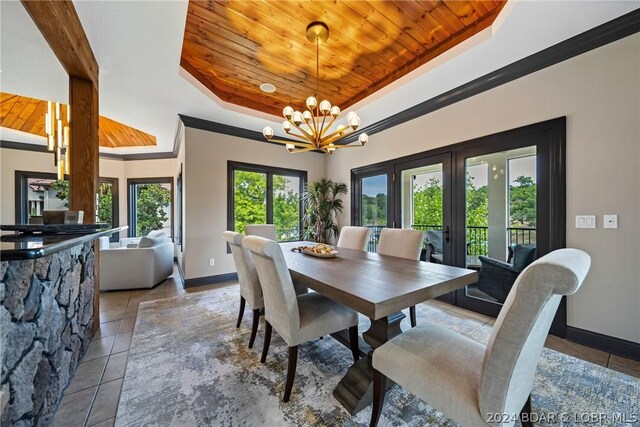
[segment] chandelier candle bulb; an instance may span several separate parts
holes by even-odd
[[[317,105],[317,101],[315,97],[311,96],[312,97],[308,97],[306,101],[306,105],[309,110],[311,110],[315,109]]]
[[[292,120],[294,125],[298,126],[302,123],[303,119],[303,116],[301,112],[297,111],[295,111],[292,116]]]
[[[268,126],[263,129],[263,134],[266,139],[269,140],[273,137],[274,133],[274,130],[269,126]]]
[[[320,112],[324,115],[328,114],[330,112],[331,108],[332,107],[330,102],[327,100],[323,100],[320,104],[319,106]]]

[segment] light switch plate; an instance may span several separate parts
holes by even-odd
[[[614,214],[606,214],[608,215],[604,215],[604,228],[608,228],[617,229],[618,227],[618,215]]]
[[[576,215],[575,229],[576,228],[596,228],[596,216],[594,215]]]

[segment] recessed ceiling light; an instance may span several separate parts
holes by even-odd
[[[268,83],[264,83],[260,85],[260,90],[266,93],[273,93],[276,91],[276,87],[272,84]]]

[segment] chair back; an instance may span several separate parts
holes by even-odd
[[[252,309],[258,309],[264,306],[261,287],[257,272],[252,258],[250,253],[246,248],[242,247],[241,243],[244,237],[242,234],[231,231],[224,231],[223,236],[231,248],[232,254],[236,268],[242,297],[247,301]]]
[[[272,240],[277,241],[277,234],[275,225],[271,224],[253,224],[251,225],[245,225],[245,235],[247,236],[251,235],[263,237]]]
[[[576,249],[559,249],[532,263],[519,275],[510,291],[493,329],[484,358],[479,389],[479,408],[481,414],[519,414],[532,389],[534,376],[539,357],[562,296],[575,293],[581,285],[590,267],[590,256],[584,252]]]
[[[344,226],[341,230],[337,245],[337,246],[356,250],[365,251],[367,247],[371,233],[371,229],[368,227]]]
[[[427,240],[433,247],[434,253],[443,254],[443,230],[427,230],[426,235]]]
[[[300,320],[296,293],[281,247],[277,242],[258,236],[246,236],[242,242],[243,247],[247,248],[252,254],[263,292],[265,311],[265,318],[286,342],[291,342],[291,337],[300,327]]]
[[[419,260],[425,234],[421,230],[385,228],[381,230],[378,246],[377,253],[382,255],[386,255],[415,260]]]

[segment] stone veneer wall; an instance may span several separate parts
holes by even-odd
[[[46,425],[50,422],[64,391],[75,371],[79,361],[86,351],[93,335],[94,251],[90,242],[36,260],[2,261],[0,267],[0,358],[1,365],[0,398],[1,425],[33,426]]]

